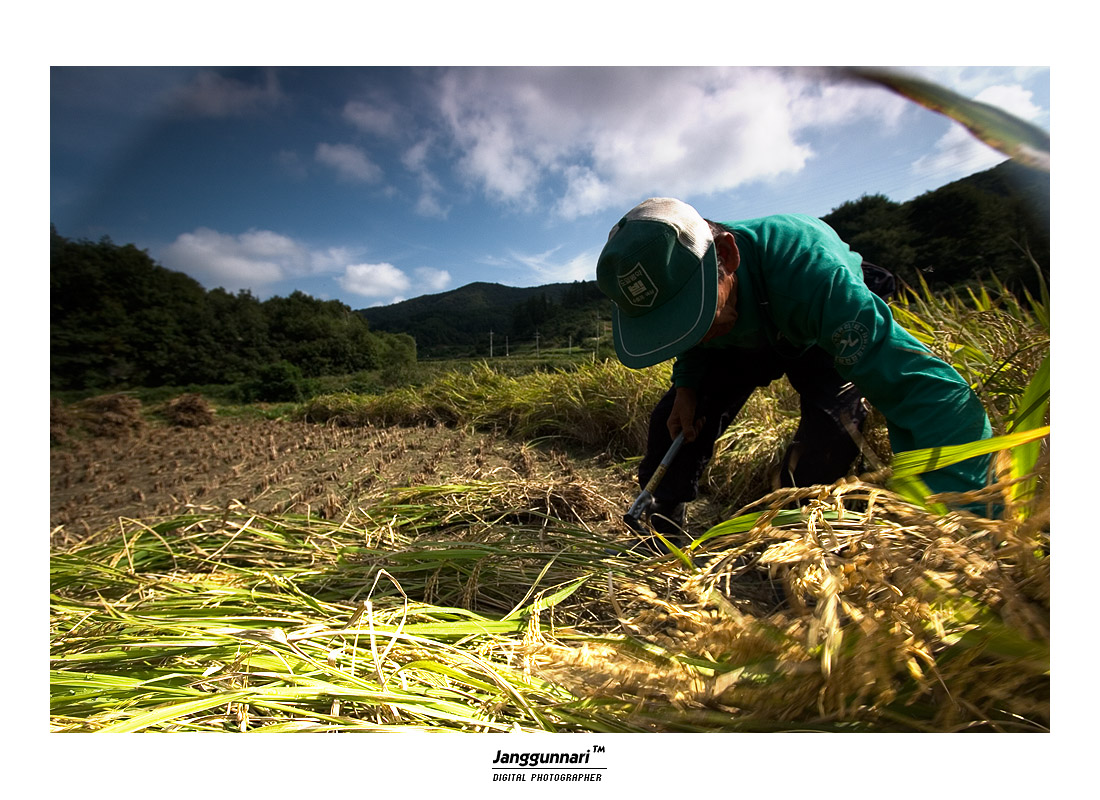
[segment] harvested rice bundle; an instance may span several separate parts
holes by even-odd
[[[181,427],[195,428],[213,424],[215,417],[214,407],[202,396],[198,394],[184,394],[168,402],[164,409],[164,415],[171,424]]]

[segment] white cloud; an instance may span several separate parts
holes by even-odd
[[[285,101],[275,70],[268,69],[263,72],[263,83],[251,83],[210,70],[202,70],[187,84],[173,91],[170,100],[178,111],[212,117],[222,117],[241,116],[276,107]]]
[[[341,270],[352,261],[355,256],[347,248],[331,247],[323,250],[310,251],[310,270],[313,274],[337,272]]]
[[[408,276],[401,270],[389,263],[364,263],[347,266],[343,275],[336,280],[345,291],[366,297],[387,297],[396,296],[408,290],[412,284]]]
[[[457,164],[461,174],[493,200],[526,212],[544,206],[549,195],[559,216],[569,219],[628,205],[648,195],[699,196],[799,172],[814,154],[805,134],[812,128],[847,125],[865,119],[895,125],[903,103],[887,93],[854,84],[820,82],[819,77],[793,70],[734,68],[513,68],[448,70],[437,82],[437,109],[460,155]]]
[[[449,272],[445,270],[423,267],[414,270],[414,275],[416,276],[418,287],[424,289],[429,292],[437,292],[445,290],[451,283],[452,278]]]
[[[267,288],[281,281],[297,277],[330,275],[344,291],[368,298],[384,298],[386,302],[393,302],[415,287],[418,293],[441,291],[450,285],[452,277],[446,270],[425,267],[414,270],[414,278],[391,263],[354,263],[356,254],[345,248],[336,247],[313,249],[287,236],[267,230],[251,230],[238,235],[225,234],[208,228],[199,228],[192,232],[182,234],[158,255],[158,260],[167,268],[187,273],[209,288],[220,287],[233,291],[248,289],[262,296]]]
[[[446,219],[449,212],[449,206],[443,206],[438,197],[433,191],[427,190],[423,190],[419,196],[414,209],[417,214],[424,217],[429,217],[442,219]]]
[[[979,92],[974,99],[981,102],[996,106],[1024,120],[1035,120],[1042,114],[1042,110],[1032,102],[1033,94],[1019,85],[993,85]]]
[[[383,174],[381,168],[371,160],[364,151],[354,145],[318,143],[315,155],[317,161],[333,168],[342,178],[358,182],[371,183],[376,183],[381,180]]]
[[[362,101],[354,100],[349,102],[344,106],[343,116],[356,127],[362,131],[385,137],[391,137],[397,134],[399,129],[395,111],[370,104]]]
[[[301,180],[306,178],[308,174],[307,168],[299,156],[296,152],[284,149],[279,151],[275,157],[275,162],[285,174],[295,179]]]
[[[308,263],[308,253],[290,239],[268,231],[250,231],[239,236],[226,235],[204,227],[181,235],[162,252],[160,260],[168,268],[185,272],[209,287],[219,286],[232,291],[243,289],[258,289],[301,270],[303,265]]]
[[[553,283],[592,280],[596,264],[602,244],[599,248],[587,250],[574,257],[563,260],[555,259],[558,247],[542,253],[530,254],[515,252],[510,253],[510,257],[524,267],[528,274],[525,279],[521,277],[517,281],[519,285],[534,285]],[[506,266],[508,262],[498,262]]]
[[[571,218],[578,217],[597,212],[607,207],[613,200],[614,191],[611,185],[599,177],[591,168],[575,165],[566,168],[565,175],[567,188],[558,205],[563,216]]]
[[[238,235],[225,234],[202,226],[194,231],[180,235],[158,255],[158,260],[168,268],[187,273],[209,288],[220,287],[233,291],[244,289],[261,292],[264,288],[287,278],[340,271],[350,260],[349,252],[340,248],[313,250],[287,236],[270,231],[253,229]]]
[[[854,122],[866,124],[870,120],[887,129],[897,130],[910,103],[901,97],[879,87],[839,77],[838,71],[831,69],[799,69],[782,73],[797,89],[790,103],[791,115],[800,128],[827,128],[843,126]]]
[[[425,137],[404,151],[401,156],[401,163],[416,177],[420,190],[415,210],[421,216],[445,219],[451,207],[444,206],[440,198],[443,192],[443,186],[428,166],[428,157],[433,141],[431,137]]]

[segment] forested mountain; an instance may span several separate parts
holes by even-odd
[[[909,285],[917,285],[921,275],[935,290],[995,276],[1011,288],[1037,290],[1037,278],[1029,254],[1049,277],[1050,221],[1049,174],[1004,161],[996,167],[935,189],[904,203],[896,203],[881,195],[866,195],[855,201],[847,202],[823,217],[847,242],[867,260],[890,269]]]
[[[207,290],[187,275],[158,266],[146,253],[132,245],[118,246],[106,238],[97,242],[67,240],[51,228],[51,389],[69,390],[257,381],[260,390],[290,373],[306,377],[347,373],[415,362],[415,342],[408,335],[374,333],[362,318],[340,301],[321,301],[299,292],[261,302],[245,290],[234,295],[222,289]]]
[[[918,286],[922,276],[935,290],[995,276],[1013,290],[1037,291],[1037,278],[1029,254],[1049,278],[1049,174],[1007,162],[932,191],[901,204],[881,195],[867,195],[838,207],[823,217],[865,259],[887,268],[911,286]],[[565,346],[567,342],[591,345],[597,334],[597,320],[605,321],[599,336],[604,336],[612,308],[593,281],[520,289],[495,284],[473,283],[448,292],[414,298],[397,304],[359,310],[374,330],[408,333],[416,339],[420,356],[488,355],[492,330],[495,351],[501,353],[506,336],[513,346],[532,347],[536,331],[544,346]]]
[[[583,339],[596,339],[600,319],[609,323],[611,306],[593,281],[520,288],[477,282],[447,292],[419,297],[399,303],[359,311],[375,331],[407,332],[417,340],[418,354],[425,357],[442,357],[450,355],[488,355],[491,343],[495,354],[504,354],[509,346],[534,347],[536,334],[546,346],[574,343],[580,345]]]

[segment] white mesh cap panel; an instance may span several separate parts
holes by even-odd
[[[678,241],[698,258],[702,259],[713,240],[710,226],[693,207],[677,199],[671,198],[651,198],[638,205],[624,216],[624,220],[651,220],[665,223],[676,229]],[[617,225],[611,235],[618,229]]]

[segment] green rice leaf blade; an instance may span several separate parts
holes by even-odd
[[[590,576],[585,575],[559,590],[548,596],[541,597],[522,611],[519,616],[524,616],[536,613],[559,604],[572,595],[589,580]]]
[[[910,475],[892,476],[887,482],[888,487],[898,495],[913,504],[939,514],[946,514],[947,508],[942,504],[928,502],[928,498],[932,493],[927,484],[916,475]]]
[[[716,537],[749,532],[758,522],[765,512],[755,512],[746,514],[721,522],[709,529],[695,541],[696,546]],[[797,523],[803,519],[801,510],[780,510],[771,521],[771,526],[778,526]]]
[[[1038,429],[1000,436],[960,445],[956,445],[908,451],[896,454],[892,462],[894,479],[906,478],[925,473],[975,457],[1019,446],[1048,436],[1050,432],[1049,425]]]
[[[1019,407],[1011,425],[1012,431],[1024,431],[1036,429],[1043,424],[1049,404],[1050,394],[1050,370],[1048,357],[1043,360],[1019,401]],[[1041,444],[1038,439],[1023,444],[1013,449],[1010,464],[1010,474],[1013,479],[1021,479],[1033,471],[1041,453]],[[1037,477],[1033,477],[1028,480],[1014,484],[1010,491],[1011,500],[1019,507],[1018,516],[1027,517],[1029,513],[1027,502],[1034,496],[1038,483]]]
[[[1046,131],[995,106],[970,99],[937,84],[896,72],[872,68],[850,68],[845,71],[853,77],[875,83],[891,90],[931,110],[949,117],[960,123],[974,136],[988,145],[1023,164],[1048,171],[1050,167],[1050,136]]]
[[[169,704],[137,715],[121,722],[115,723],[104,728],[99,732],[112,733],[133,732],[179,720],[186,716],[235,702],[240,702],[254,694],[253,690],[239,690],[212,695],[208,697]]]

